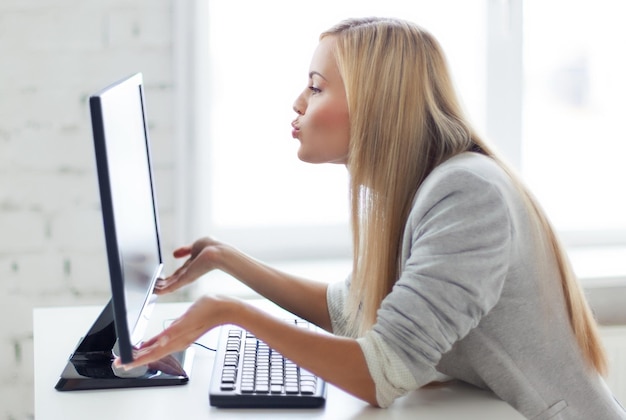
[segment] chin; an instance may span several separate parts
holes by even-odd
[[[326,163],[337,164],[347,164],[347,155],[339,155],[335,156],[326,154],[312,153],[308,151],[302,147],[298,148],[297,156],[302,162],[314,164],[322,164]]]
[[[320,163],[314,159],[312,159],[313,157],[309,154],[302,150],[302,148],[301,147],[298,151],[297,155],[299,160],[306,163]]]
[[[305,163],[314,164],[323,163],[321,162],[320,162],[306,158],[302,157],[299,156],[299,160]]]

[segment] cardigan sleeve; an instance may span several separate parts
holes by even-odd
[[[327,288],[327,303],[331,324],[333,334],[348,337],[354,337],[354,335],[348,330],[346,318],[344,311],[349,287],[350,277],[342,282],[330,283]]]
[[[366,360],[368,368],[376,387],[376,393],[377,403],[382,407],[387,407],[398,397],[409,391],[417,388],[415,380],[403,362],[385,343],[383,337],[371,330],[363,337],[357,339]],[[344,310],[350,279],[349,277],[346,281],[328,284],[327,293],[327,299],[332,328],[332,332],[337,335],[355,337],[356,335],[347,328]]]

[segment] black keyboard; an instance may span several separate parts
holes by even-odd
[[[261,340],[242,328],[231,325],[226,325],[221,328],[211,379],[209,394],[210,405],[227,408],[313,408],[323,406],[326,398],[326,385],[325,381],[302,368],[269,347]],[[302,328],[317,328],[302,319],[289,320]]]

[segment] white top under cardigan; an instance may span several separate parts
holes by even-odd
[[[566,311],[555,261],[550,253],[541,249],[531,233],[526,208],[520,194],[504,171],[492,159],[469,151],[450,159],[433,170],[418,191],[405,230],[403,241],[401,275],[378,311],[376,324],[368,334],[358,339],[376,386],[378,403],[387,407],[397,397],[446,375],[491,390],[529,419],[626,419],[626,413],[615,400],[601,378],[585,364],[575,341]],[[350,280],[329,285],[328,304],[334,332],[341,335],[356,336],[347,329],[343,310]]]

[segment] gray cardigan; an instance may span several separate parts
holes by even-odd
[[[393,398],[437,379],[443,374],[492,391],[530,419],[626,419],[626,413],[615,400],[601,378],[587,367],[576,344],[568,319],[554,259],[532,236],[525,205],[519,193],[503,170],[491,159],[475,153],[464,153],[443,163],[430,174],[418,191],[404,232],[401,275],[392,291],[383,301],[372,331],[359,340],[376,385],[380,405],[388,405]],[[329,310],[335,333],[354,336],[346,327],[343,308],[349,284],[349,280],[328,286]],[[382,390],[391,388],[396,390],[385,394]]]

